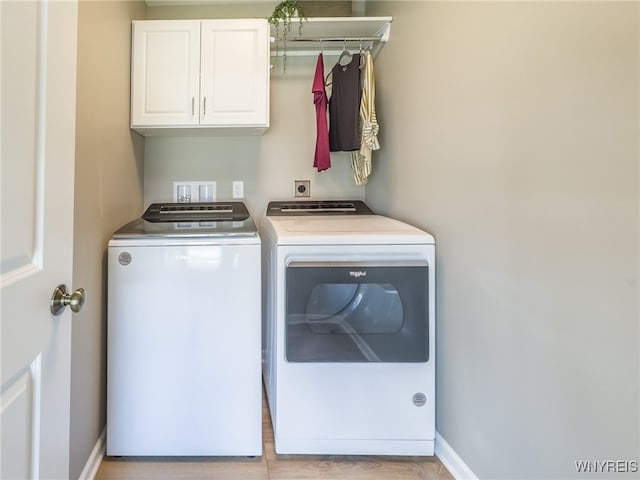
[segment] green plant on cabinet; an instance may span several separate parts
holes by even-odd
[[[275,28],[276,57],[281,55],[283,63],[283,70],[286,74],[286,57],[287,39],[291,30],[292,19],[298,19],[299,24],[298,29],[300,36],[302,32],[303,21],[306,20],[302,7],[297,0],[283,0],[275,7],[270,17],[267,18],[268,22]]]

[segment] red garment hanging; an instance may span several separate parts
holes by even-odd
[[[322,52],[318,57],[312,90],[316,112],[317,135],[313,167],[317,168],[318,172],[331,168],[328,126],[327,123],[327,111],[328,99],[326,93],[324,81],[324,66]]]

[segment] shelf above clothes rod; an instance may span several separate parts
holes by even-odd
[[[311,17],[302,21],[302,26],[300,30],[298,20],[293,19],[290,26],[290,30],[285,43],[281,40],[272,42],[272,55],[280,55],[285,48],[287,56],[302,56],[317,55],[321,51],[326,55],[339,55],[345,47],[350,50],[355,50],[360,48],[369,49],[375,57],[389,40],[392,17]],[[275,39],[276,33],[276,28],[271,25],[271,34]],[[310,49],[309,43],[316,43],[314,47]]]

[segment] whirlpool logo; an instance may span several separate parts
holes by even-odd
[[[368,274],[367,273],[366,271],[349,271],[349,275],[352,277],[357,278],[364,277]]]

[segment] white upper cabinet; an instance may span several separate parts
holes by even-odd
[[[199,124],[200,26],[200,21],[143,21],[133,23],[131,123],[133,128],[143,126],[182,126]]]
[[[269,126],[269,31],[267,21],[262,19],[224,20],[179,20],[133,21],[131,124],[131,128],[145,135],[215,133],[227,133],[240,131],[244,133],[261,133]]]
[[[268,126],[269,47],[269,32],[266,20],[208,20],[201,23],[201,74],[200,83],[202,103],[200,121],[201,125],[235,125]]]

